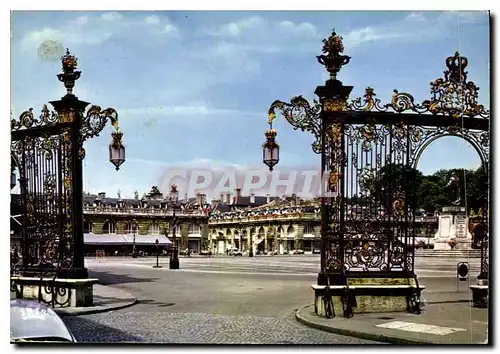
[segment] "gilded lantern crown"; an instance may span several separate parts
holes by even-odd
[[[323,55],[317,56],[318,62],[323,65],[330,74],[330,78],[333,80],[336,80],[336,75],[340,70],[342,66],[348,64],[350,60],[350,57],[342,54],[344,50],[344,46],[341,37],[336,34],[335,29],[333,29],[330,37],[323,40],[323,47],[322,49]]]
[[[122,141],[123,133],[118,130],[117,130],[112,133],[111,134],[112,137],[111,146],[118,148],[122,146]]]
[[[465,70],[468,64],[468,58],[460,56],[459,52],[456,52],[454,56],[451,56],[446,59],[446,65],[448,69],[444,73],[446,81],[447,80],[458,83],[465,83],[467,79],[467,73]]]
[[[274,139],[277,135],[277,131],[274,129],[267,129],[265,133],[265,137],[268,139]]]

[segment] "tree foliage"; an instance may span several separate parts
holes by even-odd
[[[459,179],[461,198],[467,202],[465,204],[468,209],[478,210],[485,207],[488,199],[488,177],[483,167],[473,170],[460,169],[438,170],[434,174],[425,176],[419,171],[411,167],[400,164],[388,164],[380,169],[374,179],[371,190],[373,199],[379,204],[386,209],[390,207],[390,202],[395,195],[399,194],[405,198],[410,209],[417,210],[422,209],[428,213],[432,213],[436,210],[440,210],[442,207],[450,205],[452,200],[450,190],[447,185],[452,173],[455,173]]]

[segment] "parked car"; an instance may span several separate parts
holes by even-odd
[[[313,249],[312,253],[315,254],[319,254],[322,252],[318,249]]]
[[[239,249],[235,248],[234,248],[229,250],[228,255],[233,256],[243,256],[242,252]]]
[[[304,250],[298,249],[293,251],[292,250],[291,254],[298,255],[302,255],[304,254]]]
[[[10,301],[10,335],[11,343],[31,342],[77,342],[74,336],[54,310],[46,305],[32,300],[16,299]]]
[[[204,256],[208,256],[211,257],[212,255],[212,251],[208,250],[201,250],[200,253],[200,255]]]

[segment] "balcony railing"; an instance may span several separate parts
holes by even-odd
[[[139,208],[119,208],[111,207],[113,208],[91,207],[83,207],[84,214],[121,215],[136,215],[134,216],[150,215],[173,216],[173,211],[165,209]],[[184,211],[176,210],[176,216],[208,216],[202,211],[195,210],[189,211]]]
[[[249,216],[245,216],[241,217],[237,216],[227,218],[223,218],[223,213],[221,219],[209,218],[209,225],[222,224],[240,223],[251,222],[259,222],[279,220],[279,221],[298,220],[296,219],[315,221],[320,221],[321,219],[320,214],[314,214],[310,213],[306,214],[302,213],[294,213],[290,214],[262,215]],[[415,217],[415,222],[420,223],[437,223],[438,219],[437,217]],[[355,217],[351,218],[355,220]]]
[[[293,213],[291,214],[263,215],[259,215],[249,216],[240,217],[236,216],[232,218],[209,219],[209,224],[227,224],[231,223],[252,222],[260,222],[278,220],[283,221],[300,219],[303,220],[309,220],[320,221],[320,214]]]

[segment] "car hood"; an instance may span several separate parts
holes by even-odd
[[[27,340],[42,341],[46,340],[53,341],[65,341],[74,342],[75,340],[73,336],[59,316],[49,307],[35,301],[17,299],[10,302],[10,333],[11,341]]]

